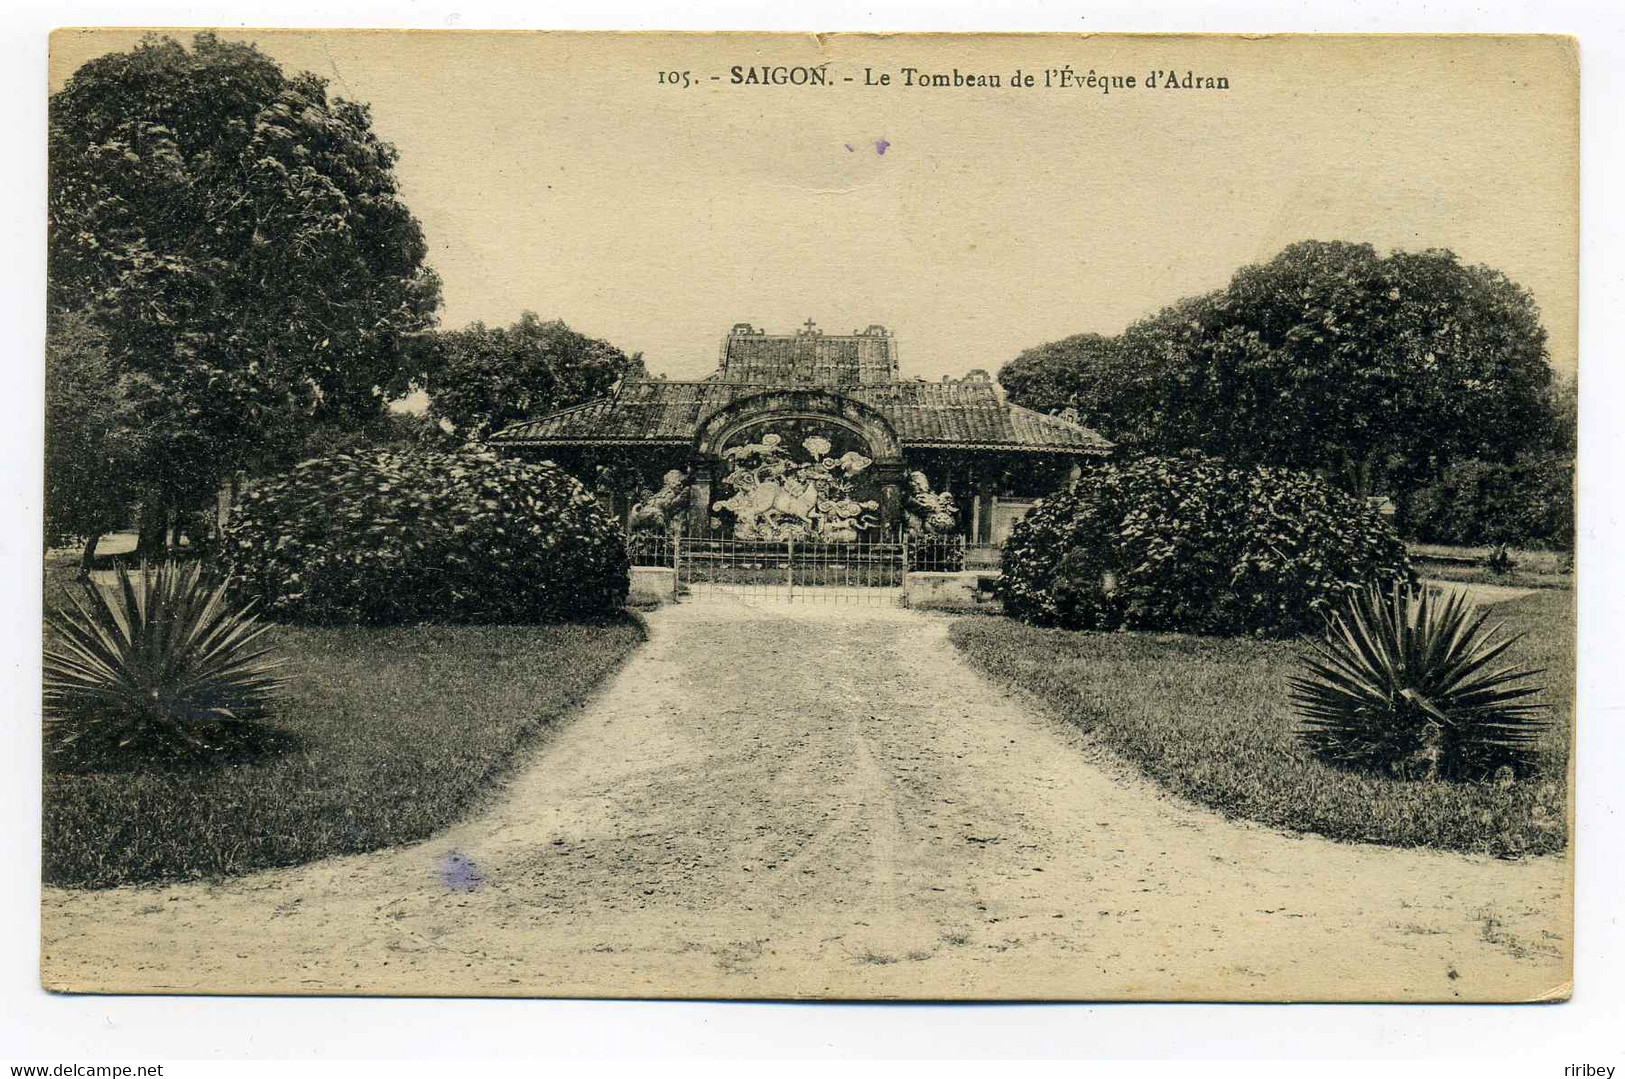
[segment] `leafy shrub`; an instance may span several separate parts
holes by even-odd
[[[1482,779],[1506,768],[1514,775],[1534,772],[1546,714],[1544,706],[1518,702],[1540,692],[1540,685],[1516,684],[1539,672],[1491,665],[1519,639],[1485,632],[1486,613],[1474,618],[1462,592],[1437,601],[1426,589],[1408,590],[1396,583],[1388,593],[1375,588],[1356,591],[1333,617],[1325,637],[1301,662],[1307,673],[1291,680],[1291,697],[1304,718],[1299,735],[1326,762],[1414,779]]]
[[[1450,466],[1432,483],[1412,492],[1400,501],[1399,524],[1406,535],[1423,542],[1465,546],[1504,545],[1572,550],[1574,544],[1573,457],[1561,454],[1527,454],[1510,465],[1471,459]]]
[[[1390,525],[1365,503],[1304,472],[1262,467],[1239,469],[1195,453],[1108,463],[1087,470],[1073,488],[1040,501],[1013,529],[1005,545],[999,592],[1008,613],[1023,620],[1072,628],[1179,630],[1215,634],[1289,635],[1316,627],[1348,590],[1414,577],[1404,548]]]
[[[322,623],[388,624],[421,622],[526,623],[602,616],[620,608],[628,591],[627,557],[619,527],[580,484],[554,465],[528,463],[481,452],[386,449],[354,454],[341,453],[304,462],[290,472],[249,489],[223,544],[236,594],[261,601],[270,615],[283,620]]]
[[[124,567],[117,570],[117,596],[111,602],[101,586],[88,580],[65,592],[68,604],[47,616],[50,633],[44,652],[43,704],[46,727],[57,747],[80,744],[91,753],[129,749],[204,755],[224,749],[231,725],[263,718],[282,691],[278,660],[256,643],[266,628],[245,610],[228,607],[225,586],[206,581],[198,564],[167,564],[137,574],[138,585]]]

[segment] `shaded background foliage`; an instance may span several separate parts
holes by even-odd
[[[270,617],[295,622],[362,624],[433,622],[528,623],[607,616],[620,609],[628,590],[628,561],[619,527],[580,483],[553,465],[528,463],[483,452],[385,449],[308,460],[289,473],[253,485],[226,534],[223,551],[237,600],[256,601]]]
[[[608,394],[620,380],[645,374],[641,354],[630,355],[603,341],[578,333],[559,320],[543,321],[527,310],[511,328],[489,328],[479,322],[459,331],[442,331],[433,337],[419,381],[429,396],[429,417],[450,422],[460,439],[477,440],[517,422],[574,406]]]
[[[1522,450],[1510,461],[1472,457],[1450,463],[1423,484],[1398,494],[1398,524],[1406,535],[1424,542],[1473,546],[1504,545],[1573,551],[1576,525],[1574,492],[1578,418],[1578,388],[1575,379],[1559,379],[1548,388],[1546,403],[1551,422],[1543,442],[1534,431]]]
[[[1258,466],[1242,469],[1194,453],[1170,457],[1148,456],[1088,468],[1073,489],[1046,498],[1015,525],[1003,551],[1003,574],[997,586],[1007,613],[1026,621],[1072,628],[1180,630],[1200,633],[1287,636],[1320,626],[1326,613],[1349,589],[1413,578],[1405,548],[1390,524],[1362,501],[1307,473]]]
[[[1575,530],[1574,457],[1562,453],[1524,454],[1510,465],[1473,458],[1449,466],[1435,481],[1401,498],[1397,519],[1405,534],[1424,542],[1461,546],[1507,545],[1517,547],[1551,546],[1559,550],[1573,551]]]
[[[72,538],[97,536],[125,525],[134,493],[130,475],[130,462],[139,455],[141,439],[126,386],[106,348],[105,338],[84,313],[75,312],[54,316],[48,329],[45,365],[45,408],[44,541],[47,548],[65,545]],[[82,569],[88,564],[88,544]]]

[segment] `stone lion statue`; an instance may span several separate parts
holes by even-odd
[[[913,471],[907,477],[908,483],[905,499],[905,509],[909,531],[914,533],[945,534],[954,531],[958,521],[958,511],[951,492],[931,492],[928,478],[921,471]]]
[[[675,469],[665,473],[661,488],[644,501],[634,505],[630,518],[630,529],[634,532],[667,532],[678,526],[687,508],[689,493],[689,477],[687,473]]]

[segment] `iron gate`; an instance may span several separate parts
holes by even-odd
[[[752,540],[640,534],[628,538],[628,549],[633,565],[671,569],[675,598],[731,597],[762,600],[902,605],[908,573],[997,570],[998,549],[967,545],[963,536],[906,537],[881,541],[825,542],[810,540]]]
[[[675,553],[677,595],[698,598],[714,597],[900,605],[902,601],[906,563],[903,542],[820,542],[809,540],[679,539]]]

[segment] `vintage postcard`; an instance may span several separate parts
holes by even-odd
[[[1577,384],[1578,44],[1563,37],[667,34],[81,28],[50,38],[42,981],[57,992],[978,1000],[1551,1001],[1570,995],[1573,942],[1574,498]]]

